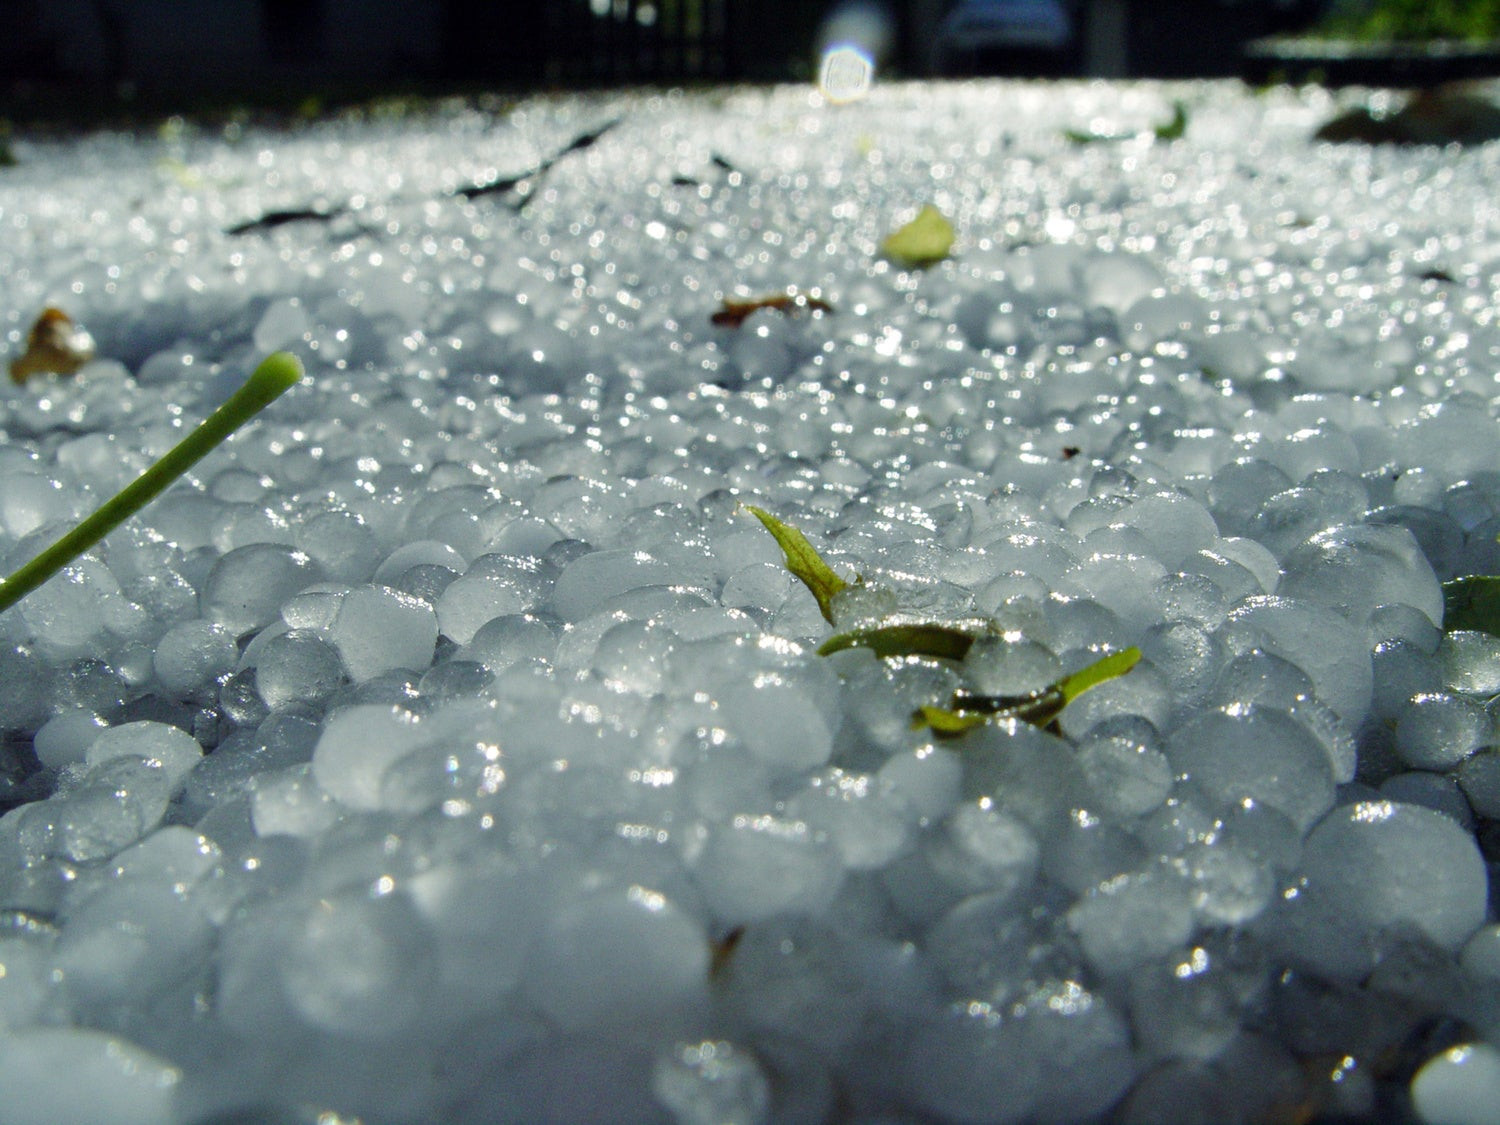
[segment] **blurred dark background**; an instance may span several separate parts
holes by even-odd
[[[1234,75],[1246,40],[1307,25],[1335,0],[529,0],[0,0],[0,87],[13,117],[84,92],[153,103],[203,96],[250,99],[334,90],[531,90],[627,84],[802,80],[811,77],[820,51],[836,33],[866,37],[884,75],[1019,74],[1177,77]]]

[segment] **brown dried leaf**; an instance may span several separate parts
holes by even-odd
[[[40,315],[28,333],[26,351],[10,363],[10,376],[15,383],[23,384],[33,375],[44,374],[72,375],[95,356],[94,341],[87,331],[78,325],[63,310],[48,306]]]

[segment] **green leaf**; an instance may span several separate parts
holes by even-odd
[[[928,656],[958,661],[963,659],[976,638],[973,632],[938,623],[922,622],[895,624],[857,630],[833,635],[816,650],[821,656],[855,647],[870,648],[880,657]]]
[[[1188,117],[1185,105],[1180,101],[1173,101],[1173,115],[1169,122],[1156,126],[1153,131],[1156,140],[1170,141],[1180,139],[1185,135]]]
[[[954,241],[955,233],[951,224],[936,208],[929,204],[924,206],[915,218],[886,237],[880,248],[884,256],[902,265],[916,267],[931,265],[947,257]]]
[[[1139,649],[1131,647],[1105,657],[1037,692],[1016,696],[989,696],[960,692],[955,694],[950,708],[923,707],[916,713],[917,725],[925,725],[941,736],[955,736],[986,722],[998,719],[1016,719],[1044,728],[1054,722],[1069,703],[1093,687],[1129,672],[1142,658]]]
[[[1455,579],[1443,584],[1445,603],[1443,627],[1445,631],[1464,630],[1482,631],[1500,637],[1500,576],[1486,576],[1472,575]]]
[[[804,584],[814,596],[825,620],[832,624],[831,598],[835,595],[850,585],[834,572],[811,545],[802,533],[779,520],[763,509],[752,505],[744,505],[746,509],[760,521],[775,539],[783,551],[788,570]]]
[[[1172,117],[1166,122],[1157,125],[1152,128],[1151,133],[1155,140],[1168,141],[1180,139],[1185,135],[1188,119],[1186,107],[1181,101],[1174,101]],[[1136,133],[1105,133],[1070,129],[1063,129],[1063,137],[1072,144],[1079,145],[1127,141],[1142,134]]]

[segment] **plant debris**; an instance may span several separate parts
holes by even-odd
[[[744,935],[746,927],[741,925],[730,930],[720,939],[710,942],[710,958],[708,970],[709,980],[715,980],[721,978],[727,969],[735,951]]]
[[[511,204],[518,212],[529,199],[537,180],[559,161],[571,153],[586,149],[620,123],[621,118],[615,118],[594,129],[577,136],[560,150],[526,171],[519,174],[464,186],[451,192],[451,196],[472,199],[488,195],[502,195],[514,192],[517,198]],[[326,222],[345,214],[348,208],[345,204],[332,207],[314,206],[273,210],[226,229],[225,233],[232,236],[264,232],[285,225],[301,221]]]
[[[270,230],[287,224],[306,221],[327,222],[343,214],[347,208],[341,206],[333,208],[307,208],[276,210],[270,211],[256,218],[226,229],[226,235],[237,236]]]
[[[932,622],[898,623],[837,634],[818,647],[818,654],[825,655],[855,647],[869,648],[881,657],[924,656],[958,661],[964,658],[979,634],[979,630],[970,630]]]
[[[1014,719],[1045,728],[1052,726],[1066,706],[1080,695],[1098,685],[1127,673],[1139,662],[1142,654],[1138,648],[1131,647],[1110,654],[1039,691],[1015,696],[989,696],[959,691],[948,708],[922,706],[915,722],[931,727],[938,735],[954,736],[987,722]]]
[[[1181,101],[1174,101],[1170,120],[1152,127],[1150,134],[1154,140],[1169,141],[1180,139],[1185,136],[1188,119],[1186,107]],[[1071,144],[1082,145],[1128,141],[1144,134],[1138,132],[1106,133],[1083,130],[1065,129],[1062,134]]]
[[[823,616],[830,624],[834,623],[831,605],[832,597],[851,585],[836,574],[820,556],[800,531],[789,526],[759,507],[746,505],[746,509],[764,525],[783,550],[788,570],[806,586],[816,599]]]
[[[534,187],[534,182],[561,160],[572,153],[589,148],[607,133],[618,125],[622,119],[615,118],[594,129],[574,137],[567,145],[526,172],[481,183],[472,184],[455,190],[452,194],[469,200],[486,195],[516,193],[521,197],[513,205],[518,209],[523,206]]]
[[[769,309],[792,315],[808,312],[820,314],[835,311],[830,304],[818,297],[796,292],[790,292],[743,300],[737,300],[725,297],[722,301],[720,309],[711,315],[711,322],[716,325],[739,328],[752,313],[765,309]]]
[[[1443,584],[1445,604],[1443,626],[1445,631],[1466,630],[1479,631],[1500,637],[1500,576],[1471,575],[1454,579]]]
[[[931,265],[948,257],[955,237],[954,228],[938,209],[929,204],[924,206],[915,218],[886,237],[881,246],[881,254],[899,264],[908,267],[922,267]]]
[[[1500,138],[1500,106],[1460,84],[1416,91],[1398,111],[1383,115],[1363,106],[1346,111],[1321,126],[1314,135],[1314,140],[1337,143],[1416,145],[1477,145]]]
[[[29,330],[25,352],[11,362],[9,369],[12,380],[19,385],[35,375],[44,374],[71,375],[95,357],[95,343],[90,334],[58,307],[46,307]]]
[[[994,696],[958,691],[946,707],[923,705],[913,716],[914,727],[928,726],[938,737],[955,737],[989,722],[1015,720],[1054,730],[1062,710],[1081,694],[1134,668],[1143,655],[1138,648],[1130,647],[1110,654],[1038,691],[1015,696]],[[931,621],[892,621],[884,625],[835,634],[816,650],[824,656],[851,648],[870,648],[878,657],[893,659],[923,658],[963,661],[975,641],[992,627],[986,622],[959,626]],[[832,597],[848,586],[817,553],[802,533],[757,507],[746,505],[782,546],[788,569],[812,591],[826,620],[833,624]]]

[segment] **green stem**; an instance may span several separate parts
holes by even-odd
[[[114,530],[268,405],[303,377],[301,362],[292,354],[278,351],[261,362],[244,384],[203,422],[137,478],[52,545],[0,583],[0,612],[8,609]]]

